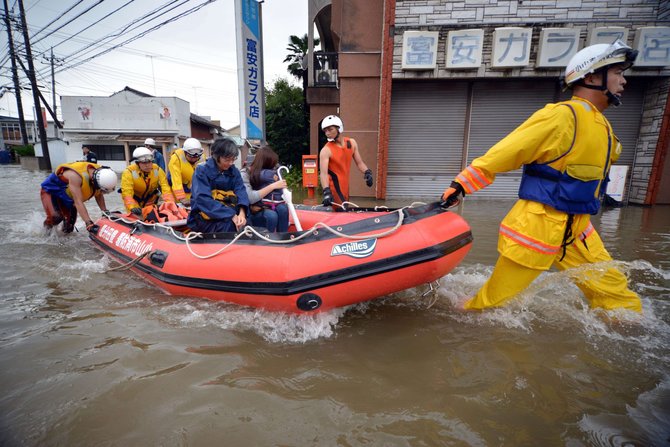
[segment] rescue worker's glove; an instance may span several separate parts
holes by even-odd
[[[189,207],[191,206],[191,202],[190,199],[186,198],[180,200],[181,205],[183,205],[185,207]]]
[[[333,202],[333,196],[329,187],[327,187],[323,189],[323,200],[322,202],[323,206],[331,206]]]
[[[441,197],[441,201],[440,205],[444,208],[449,208],[457,205],[461,202],[459,196],[466,196],[463,187],[457,182],[453,181],[450,185],[443,193]]]
[[[142,209],[138,207],[135,207],[131,209],[131,213],[136,216],[138,217],[142,217]]]
[[[372,187],[373,183],[373,179],[372,172],[370,169],[367,169],[364,174],[364,178],[367,186],[370,187]]]
[[[93,234],[97,234],[99,230],[99,226],[92,221],[88,221],[86,224],[86,227],[87,231]]]

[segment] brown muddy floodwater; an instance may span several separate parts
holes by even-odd
[[[85,231],[66,236],[44,234],[38,188],[46,174],[3,165],[0,170],[5,186],[0,203],[0,273],[0,446],[505,446],[668,446],[670,431],[670,207],[609,209],[593,219],[611,253],[643,299],[643,315],[607,315],[587,309],[580,292],[565,273],[549,272],[543,275],[519,298],[506,308],[477,314],[459,311],[459,305],[483,284],[496,259],[497,227],[512,202],[468,200],[458,211],[472,226],[475,242],[464,263],[441,280],[437,297],[423,296],[423,286],[344,310],[308,316],[289,316],[201,300],[167,296],[129,272],[105,272],[113,263],[90,243]],[[119,209],[122,203],[115,193],[110,208]],[[99,210],[92,201],[88,207],[97,217]]]

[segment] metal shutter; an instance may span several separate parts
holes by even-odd
[[[522,81],[490,80],[475,81],[473,91],[473,103],[467,159],[468,165],[474,159],[484,154],[491,147],[513,130],[539,109],[554,101],[556,86],[556,80],[535,79]],[[476,196],[482,198],[516,198],[521,177],[521,169],[513,171],[497,175],[493,184],[478,192]]]
[[[615,164],[629,166],[628,174],[630,175],[635,157],[636,145],[639,134],[643,108],[645,84],[645,80],[639,78],[634,81],[628,80],[622,99],[623,104],[619,107],[608,107],[604,113],[612,126],[614,132],[619,139],[623,147],[623,151],[619,159]]]
[[[387,197],[438,197],[461,170],[468,89],[468,83],[464,81],[453,82],[393,82],[388,160]]]

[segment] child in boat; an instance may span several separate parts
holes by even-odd
[[[278,156],[271,147],[266,145],[261,147],[257,152],[248,170],[248,181],[245,185],[252,204],[250,219],[253,225],[264,226],[271,232],[288,232],[288,207],[282,197],[282,189],[287,187],[285,180],[280,180],[277,172]]]

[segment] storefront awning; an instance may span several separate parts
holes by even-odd
[[[121,142],[127,142],[131,144],[140,144],[144,143],[145,139],[149,138],[153,138],[157,144],[174,144],[174,138],[178,135],[166,136],[158,136],[147,134],[123,134],[118,136],[114,139]]]

